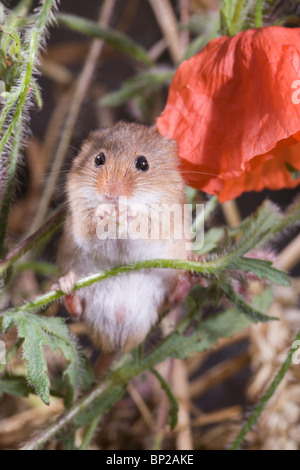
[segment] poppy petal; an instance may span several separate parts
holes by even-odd
[[[171,84],[167,104],[157,123],[160,133],[177,141],[183,176],[190,185],[210,193],[219,195],[220,199],[225,200],[235,197],[245,191],[258,190],[265,188],[278,189],[284,187],[293,187],[297,184],[288,171],[285,164],[291,158],[297,168],[300,157],[299,146],[294,144],[300,140],[300,104],[292,100],[296,93],[295,84],[300,76],[300,28],[287,28],[275,26],[261,28],[244,31],[233,37],[221,37],[212,41],[198,54],[180,65]],[[294,149],[283,152],[290,144]]]

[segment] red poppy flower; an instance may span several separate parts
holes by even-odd
[[[294,187],[299,184],[300,152],[300,28],[288,28],[272,26],[244,31],[233,37],[221,37],[211,41],[201,52],[180,65],[171,84],[167,104],[157,123],[160,133],[177,141],[183,174],[188,184],[207,193],[216,194],[222,202],[233,198],[246,191],[260,190],[264,188],[279,189],[286,187]]]

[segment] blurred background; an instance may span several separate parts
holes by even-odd
[[[64,188],[65,176],[82,142],[93,128],[109,126],[120,120],[135,121],[153,125],[165,106],[170,81],[180,59],[197,53],[219,31],[219,2],[215,0],[165,0],[157,1],[135,0],[117,0],[106,3],[106,21],[113,30],[127,35],[147,51],[155,65],[148,66],[106,43],[97,54],[91,55],[92,39],[67,27],[63,18],[50,28],[47,43],[41,56],[39,83],[43,104],[40,111],[36,105],[30,112],[30,135],[24,151],[24,161],[18,171],[16,198],[10,214],[8,230],[11,248],[27,234],[40,226],[49,211],[65,201]],[[181,413],[179,426],[172,434],[168,429],[163,432],[165,449],[223,449],[232,441],[248,412],[261,395],[278,367],[280,355],[285,351],[300,312],[300,267],[296,263],[292,268],[293,282],[291,287],[277,287],[271,313],[284,318],[282,326],[257,325],[219,343],[214,349],[183,362],[177,360],[173,372],[174,391],[179,398]],[[152,441],[153,430],[158,426],[161,410],[161,393],[158,385],[149,387],[145,377],[133,383],[127,394],[105,417],[93,444],[96,449],[148,449]],[[284,381],[275,402],[270,405],[257,427],[247,435],[246,447],[252,449],[277,448],[296,449],[300,447],[299,366]],[[9,396],[5,394],[0,399],[0,448],[13,448],[51,418],[51,411],[36,399]],[[21,265],[6,304],[16,304],[24,299],[30,299],[47,290],[58,276],[55,260],[60,233],[56,233],[38,256],[45,264],[45,272],[40,268],[36,271]],[[237,201],[239,215],[242,219],[254,211],[267,196],[284,210],[300,191],[296,190],[269,191],[243,194]],[[105,2],[96,0],[61,0],[58,11],[96,21]],[[296,27],[299,23],[299,2],[276,2],[266,23],[280,20]],[[85,334],[83,324],[73,324],[70,329],[80,340],[87,355],[93,359],[95,353]],[[296,227],[279,239],[275,248],[280,251],[300,232]],[[226,215],[220,207],[209,221],[210,227],[227,223]],[[63,305],[55,304],[48,309],[47,315],[66,315]],[[51,368],[53,374],[59,374],[61,358],[57,354]],[[199,202],[207,201],[209,196],[198,193]],[[9,7],[16,5],[17,1],[2,1]],[[19,371],[22,365],[16,362],[11,367]]]

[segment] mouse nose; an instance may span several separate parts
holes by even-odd
[[[124,196],[126,195],[126,191],[124,187],[121,182],[115,181],[113,181],[109,183],[106,191],[105,192],[105,196],[106,196],[108,200],[113,201],[117,200],[119,197]]]

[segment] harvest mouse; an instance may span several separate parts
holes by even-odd
[[[162,215],[167,207],[175,203],[182,209],[185,202],[184,185],[178,166],[175,142],[163,137],[146,126],[134,123],[120,122],[110,128],[93,131],[84,142],[80,152],[75,158],[67,179],[67,191],[68,211],[58,255],[58,262],[62,272],[62,276],[59,281],[59,288],[69,295],[76,280],[91,274],[148,259],[187,259],[187,241],[182,237],[175,237],[173,224],[168,237],[164,237],[161,230],[156,230],[158,237],[148,237],[150,228],[141,237],[127,236],[128,223],[135,222],[136,216],[129,211],[137,204],[147,210],[151,207],[163,207]],[[159,311],[168,297],[174,290],[178,279],[179,271],[170,269],[152,269],[137,271],[116,276],[82,289],[65,297],[66,306],[71,314],[82,318],[95,344],[107,353],[122,350],[130,350],[144,340],[150,329],[158,319]],[[98,231],[122,213],[118,204],[121,197],[124,201],[123,209],[127,209],[120,237],[107,237]],[[120,220],[113,227],[122,228]],[[147,220],[153,223],[152,211]]]

